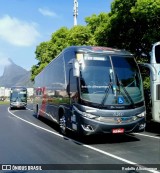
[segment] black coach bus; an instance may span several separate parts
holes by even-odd
[[[101,133],[123,133],[142,132],[145,128],[145,117],[146,113],[141,75],[137,64],[132,54],[126,51],[104,47],[86,46],[72,46],[65,49],[54,59],[35,77],[34,100],[34,110],[37,115],[37,117],[42,116],[51,120],[59,124],[62,133],[65,134],[67,129],[86,135]]]
[[[25,109],[27,105],[27,88],[22,86],[13,86],[15,87],[11,87],[10,98],[10,109],[15,108],[23,108]]]

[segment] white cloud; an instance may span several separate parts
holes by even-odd
[[[57,17],[57,14],[55,12],[51,11],[47,8],[39,8],[38,10],[42,15],[52,17]]]
[[[14,17],[11,17],[7,15],[1,18],[0,19],[0,39],[2,39],[9,43],[13,45],[20,46],[30,46],[35,43],[37,38],[39,35],[38,30],[37,32],[35,23],[29,23],[18,19]]]

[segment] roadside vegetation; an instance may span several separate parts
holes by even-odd
[[[0,105],[10,104],[9,103],[9,101],[0,101]]]

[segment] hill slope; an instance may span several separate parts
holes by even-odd
[[[0,78],[0,86],[2,86],[8,88],[12,87],[13,86],[17,86],[19,85],[28,87],[32,87],[32,84],[30,80],[30,74],[31,76],[30,72],[21,67],[17,65],[10,59],[9,60],[9,65],[5,66],[3,74]]]

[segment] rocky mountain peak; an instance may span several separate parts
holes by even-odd
[[[19,66],[15,64],[12,60],[13,59],[8,59],[9,64],[8,62],[7,64],[4,68],[4,70],[3,74],[0,78],[0,86],[9,87],[15,86],[18,82],[18,85],[28,85],[27,83],[29,82],[30,83],[29,86],[31,84],[30,79],[30,72]]]

